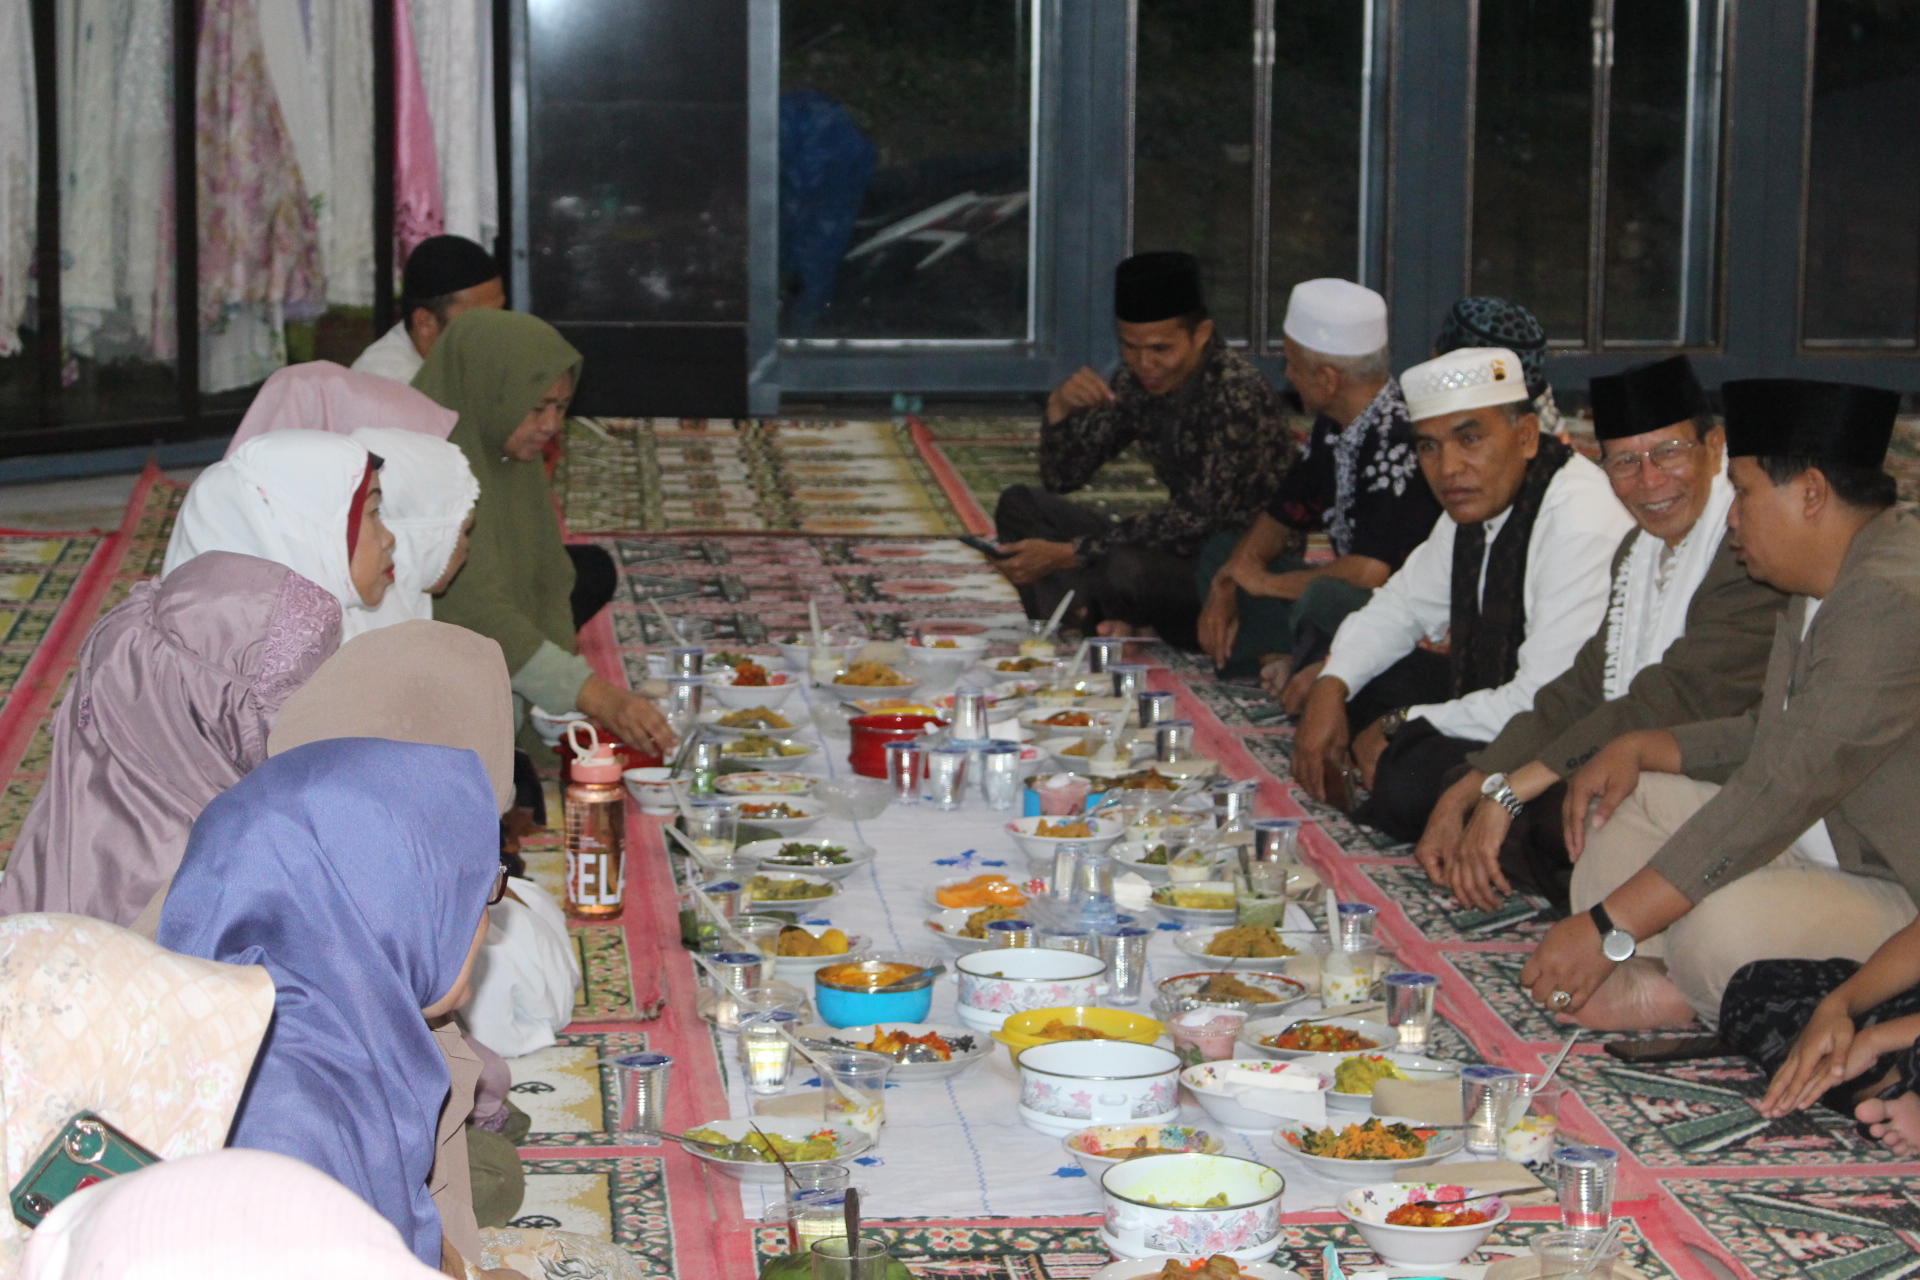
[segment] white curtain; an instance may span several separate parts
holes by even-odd
[[[492,0],[410,0],[417,51],[434,131],[445,216],[445,232],[471,238],[491,250],[499,225],[493,102]]]
[[[38,167],[34,69],[28,5],[8,2],[0,12],[0,357],[20,352],[19,328],[29,313],[31,268],[36,241],[36,212]]]

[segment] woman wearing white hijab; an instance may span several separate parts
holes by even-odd
[[[446,589],[466,561],[468,531],[480,488],[463,453],[457,446],[412,430],[382,427],[356,429],[350,437],[386,461],[380,472],[383,497],[380,518],[395,538],[393,586],[369,620],[369,629],[432,616],[432,598]]]
[[[321,431],[279,430],[252,439],[224,460],[207,468],[193,483],[177,517],[163,566],[162,578],[204,551],[223,550],[281,563],[330,592],[342,604],[342,641],[374,626],[372,618],[394,583],[393,536],[381,523],[380,461],[358,441]]]

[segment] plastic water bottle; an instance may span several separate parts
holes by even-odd
[[[587,722],[570,723],[566,736],[574,756],[564,797],[566,857],[567,861],[566,912],[583,920],[608,921],[619,918],[623,909],[625,807],[620,764],[609,744],[601,743],[593,726]]]

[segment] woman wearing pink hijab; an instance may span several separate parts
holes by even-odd
[[[251,438],[277,430],[296,428],[349,435],[357,429],[372,427],[392,428],[419,433],[443,441],[451,434],[458,416],[409,386],[372,375],[357,373],[329,361],[312,361],[284,367],[269,377],[258,392],[226,450],[228,458]]]

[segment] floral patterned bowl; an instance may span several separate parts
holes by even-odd
[[[1510,1208],[1501,1197],[1493,1197],[1468,1205],[1489,1215],[1487,1222],[1457,1227],[1422,1227],[1387,1224],[1386,1215],[1411,1200],[1426,1199],[1443,1204],[1476,1194],[1473,1189],[1454,1184],[1422,1183],[1385,1183],[1357,1188],[1343,1194],[1335,1205],[1384,1263],[1398,1267],[1442,1268],[1459,1264],[1510,1216]]]
[[[1283,1176],[1256,1161],[1221,1155],[1177,1154],[1136,1158],[1108,1168],[1101,1177],[1107,1243],[1124,1257],[1155,1253],[1203,1257],[1220,1252],[1255,1261],[1270,1256],[1279,1243]],[[1226,1203],[1201,1208],[1222,1195]]]
[[[1042,948],[1002,948],[964,954],[954,965],[958,985],[957,1012],[961,1021],[971,1029],[988,1033],[999,1030],[1010,1016],[1033,1009],[1095,1005],[1107,991],[1105,962],[1097,957]]]
[[[1038,1044],[1021,1052],[1016,1060],[1021,1084],[1019,1116],[1024,1125],[1059,1138],[1090,1124],[1173,1121],[1178,1115],[1178,1054],[1153,1045],[1111,1040],[1090,1041],[1080,1040]]]
[[[1078,1129],[1063,1140],[1063,1146],[1088,1175],[1097,1178],[1109,1168],[1126,1160],[1149,1157],[1127,1153],[1139,1147],[1153,1148],[1156,1153],[1181,1153],[1218,1154],[1224,1150],[1224,1140],[1205,1129],[1185,1125],[1131,1124],[1107,1124]]]

